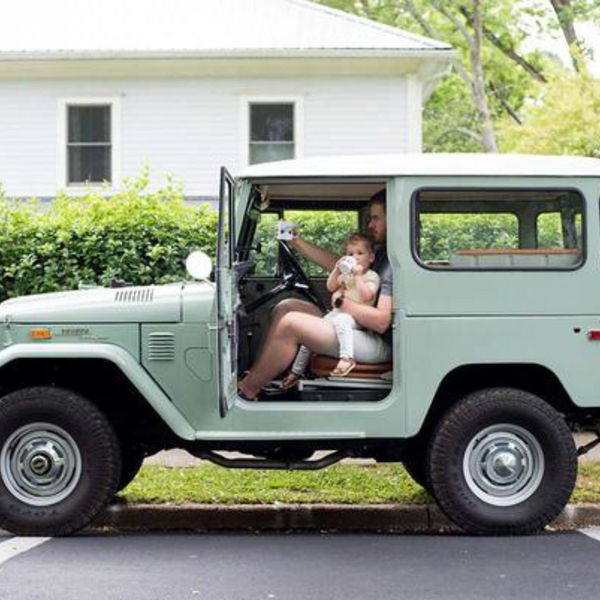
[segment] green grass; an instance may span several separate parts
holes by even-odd
[[[253,470],[228,470],[209,463],[198,467],[176,468],[144,465],[136,479],[119,495],[122,500],[129,503],[173,503],[177,504],[189,502],[220,504],[323,503],[340,503],[344,504],[365,503],[371,504],[386,503],[424,504],[432,501],[429,495],[408,476],[400,464],[372,465],[341,464],[316,472],[300,472]],[[591,502],[600,502],[600,463],[581,464],[577,486],[571,500],[576,503]]]

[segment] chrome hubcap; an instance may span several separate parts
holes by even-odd
[[[33,423],[20,428],[11,435],[5,443],[0,454],[0,473],[5,486],[18,499],[32,506],[47,506],[55,504],[68,497],[79,482],[82,464],[79,448],[71,436],[60,427],[46,423]]]
[[[470,490],[480,499],[490,504],[498,506],[511,506],[524,501],[536,491],[544,475],[545,465],[543,452],[537,439],[529,432],[521,427],[511,424],[498,424],[487,428],[478,433],[468,444],[463,459],[463,473]]]

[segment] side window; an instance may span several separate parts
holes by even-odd
[[[582,228],[583,200],[580,194],[565,190],[422,190],[415,195],[415,249],[417,258],[427,267],[442,269],[567,269],[576,267],[582,260]]]

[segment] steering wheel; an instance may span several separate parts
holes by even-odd
[[[282,282],[277,286],[262,296],[246,306],[246,311],[250,312],[265,304],[278,295],[284,292],[293,290],[298,292],[308,300],[320,308],[323,312],[327,312],[327,307],[320,297],[311,281],[287,244],[281,240],[278,240],[283,271]]]

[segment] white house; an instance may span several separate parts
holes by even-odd
[[[421,114],[423,102],[450,65],[453,50],[445,44],[303,0],[20,0],[0,4],[0,181],[9,196],[51,198],[58,189],[81,190],[86,182],[93,185],[106,180],[116,190],[125,176],[135,176],[148,164],[155,180],[170,172],[183,182],[189,198],[208,198],[217,195],[218,167],[224,163],[234,172],[251,163],[292,157],[381,152],[419,152],[421,147]]]

